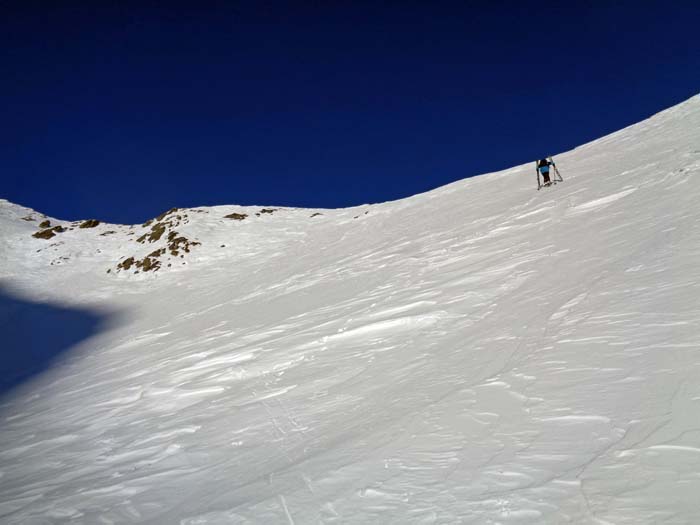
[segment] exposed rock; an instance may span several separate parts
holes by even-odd
[[[226,216],[223,218],[227,218],[235,220],[243,220],[249,216],[247,214],[233,213],[231,214]]]
[[[55,234],[52,229],[47,229],[35,233],[34,232],[33,237],[43,239],[49,239],[55,236]]]
[[[79,228],[85,229],[88,228],[93,228],[99,225],[100,221],[95,219],[91,219],[85,221],[80,224]]]
[[[62,233],[67,230],[61,226],[54,226],[54,227],[42,230],[33,234],[33,237],[43,239],[49,239],[55,236],[56,233]]]
[[[141,261],[136,261],[136,266],[143,270],[145,272],[158,270],[160,267],[160,262],[148,256]]]
[[[117,268],[121,270],[129,270],[133,267],[137,268],[144,272],[156,271],[160,268],[161,262],[156,258],[165,252],[165,249],[161,249],[153,252],[140,260],[137,260],[133,257],[129,257],[117,265]]]
[[[179,208],[171,208],[171,209],[167,211],[162,213],[155,218],[155,220],[159,222],[163,220],[166,216],[172,213],[179,211]]]
[[[183,236],[178,236],[178,232],[172,231],[168,236],[168,248],[170,251],[171,255],[175,256],[179,255],[180,250],[189,253],[190,251],[190,247],[196,246],[202,244],[196,241],[191,241]]]
[[[150,226],[150,229],[135,240],[141,244],[158,242],[162,247],[163,236],[167,239],[164,247],[159,248],[141,259],[130,257],[117,265],[117,270],[135,270],[135,273],[157,271],[167,260],[163,261],[163,256],[167,254],[174,257],[184,257],[184,253],[189,253],[192,247],[200,245],[200,242],[193,241],[179,234],[174,228],[189,222],[187,213],[176,213],[181,209],[173,208],[144,223],[144,227]],[[132,231],[129,235],[133,235]]]
[[[43,220],[39,225],[40,228],[49,228],[51,225],[50,221],[48,220]]]
[[[159,240],[165,232],[166,228],[166,224],[158,222],[151,227],[150,233],[145,234],[138,238],[136,242],[143,243],[147,240],[150,243],[154,242]]]
[[[120,269],[129,270],[131,267],[135,262],[134,257],[129,257],[117,265],[117,268]]]

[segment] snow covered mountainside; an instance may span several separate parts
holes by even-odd
[[[0,402],[0,522],[7,524],[112,524],[501,523],[700,524],[700,95],[632,127],[555,157],[565,182],[537,192],[533,163],[465,180],[404,200],[337,211],[229,206],[169,211],[145,225],[132,226],[60,221],[5,201],[0,202],[0,314],[4,385]]]

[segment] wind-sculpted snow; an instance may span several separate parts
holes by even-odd
[[[134,243],[128,226],[103,225],[63,232],[48,240],[31,238],[40,214],[6,202],[0,203],[0,278],[27,297],[87,310],[122,311],[121,324],[109,325],[65,354],[53,367],[5,395],[0,412],[0,518],[3,523],[228,523],[554,523],[700,523],[700,168],[700,100],[699,96],[641,123],[555,158],[566,181],[537,192],[533,164],[469,179],[405,200],[344,210],[261,209],[230,206],[185,210],[177,233],[201,243],[176,266],[155,273],[107,272]]]

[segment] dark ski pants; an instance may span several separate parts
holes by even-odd
[[[543,171],[539,172],[541,173],[543,180],[543,184],[547,184],[551,182],[550,181],[549,171]]]

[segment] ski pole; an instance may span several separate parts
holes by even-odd
[[[558,182],[559,181],[563,182],[564,181],[556,165],[552,159],[551,155],[550,157],[548,157],[549,162],[551,162],[553,168],[555,173],[558,178]]]
[[[564,181],[556,165],[554,165],[554,170],[557,176],[559,181],[563,182]]]

